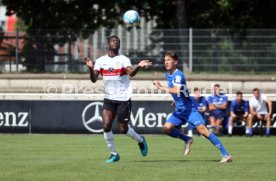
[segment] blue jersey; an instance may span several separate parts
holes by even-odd
[[[223,95],[212,95],[208,97],[208,104],[221,105],[223,105],[225,103],[227,104],[228,103],[228,99],[227,96]],[[226,109],[220,109],[218,108],[212,111],[211,112],[215,114],[226,114]]]
[[[176,69],[174,73],[171,76],[169,72],[166,73],[166,78],[168,83],[168,87],[171,88],[175,86],[179,86],[181,91],[180,95],[171,93],[175,103],[175,109],[182,112],[185,111],[191,111],[194,107],[196,110],[196,106],[194,102],[191,98],[189,94],[189,93],[186,82],[185,77],[183,72],[177,69]]]
[[[175,103],[175,110],[173,114],[165,121],[172,124],[176,127],[181,128],[179,127],[187,122],[189,123],[189,124],[192,128],[196,128],[197,126],[205,124],[205,122],[201,114],[198,112],[196,104],[190,96],[188,91],[186,82],[185,77],[183,72],[177,69],[176,69],[174,73],[171,76],[169,72],[166,73],[166,78],[168,83],[168,87],[171,88],[175,86],[176,86],[180,87],[181,93],[179,94],[175,94],[171,93]]]
[[[234,112],[236,114],[245,114],[243,113],[248,112],[249,108],[248,102],[244,100],[242,100],[240,104],[239,104],[237,100],[233,100],[231,103],[231,109],[230,107],[231,112]]]
[[[197,107],[200,112],[203,108],[203,107],[207,107],[208,104],[207,101],[204,96],[200,96],[198,100],[195,99],[195,97],[191,97],[196,104]]]

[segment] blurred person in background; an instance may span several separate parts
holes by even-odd
[[[243,94],[241,91],[237,91],[236,94],[236,99],[231,102],[230,113],[229,123],[228,128],[228,135],[231,136],[232,136],[233,126],[233,122],[238,121],[243,121],[247,124],[248,124],[248,120],[249,110],[248,101],[243,100]]]
[[[206,114],[207,112],[208,103],[205,97],[200,95],[201,92],[199,88],[197,87],[195,88],[194,89],[194,96],[191,96],[191,99],[195,102],[199,112],[201,114],[205,121],[206,123],[207,119],[208,119]],[[193,130],[191,126],[189,126],[188,129],[188,136],[192,137],[193,135],[193,131],[191,130]]]
[[[226,95],[221,91],[220,86],[219,84],[215,84],[214,87],[214,93],[208,97],[208,101],[209,107],[208,105],[209,111],[209,117],[210,123],[212,127],[212,132],[213,130],[215,134],[220,135],[221,135],[221,131],[222,123],[227,115],[227,110],[226,112],[228,101],[228,99]]]
[[[266,136],[270,136],[271,117],[272,111],[272,104],[271,100],[267,98],[268,97],[263,94],[261,94],[259,89],[258,88],[254,88],[253,91],[253,95],[250,99],[249,101],[250,111],[249,121],[248,125],[249,129],[248,131],[248,135],[252,135],[253,134],[252,127],[253,122],[258,121],[262,121],[266,123]]]

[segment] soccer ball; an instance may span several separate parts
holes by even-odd
[[[123,21],[127,24],[131,24],[138,23],[140,19],[138,12],[134,10],[129,10],[125,12],[123,16]]]

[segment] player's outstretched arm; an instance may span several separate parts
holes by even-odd
[[[87,57],[84,57],[85,64],[88,66],[90,73],[90,80],[94,83],[97,81],[99,73],[95,71],[94,70],[94,65],[92,61]]]
[[[137,66],[132,67],[128,67],[127,70],[128,75],[132,77],[136,75],[140,68],[140,67],[144,68],[142,67],[146,68],[151,65],[152,65],[152,61],[151,63],[149,60],[141,60],[138,64]]]
[[[154,82],[153,80],[153,85],[157,88],[161,90],[163,90],[169,93],[178,94],[180,94],[181,91],[180,88],[181,87],[175,86],[171,88],[166,87],[161,85],[159,81],[155,80]]]

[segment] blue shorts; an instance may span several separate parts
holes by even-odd
[[[217,119],[222,120],[224,119],[225,115],[225,113],[221,112],[218,113],[210,112],[209,117],[214,117],[217,121]]]
[[[176,127],[178,128],[182,125],[187,123],[188,122],[191,127],[194,128],[195,128],[200,125],[204,125],[205,123],[205,122],[201,114],[196,110],[197,111],[182,112],[178,112],[176,111],[165,121],[172,124]]]

